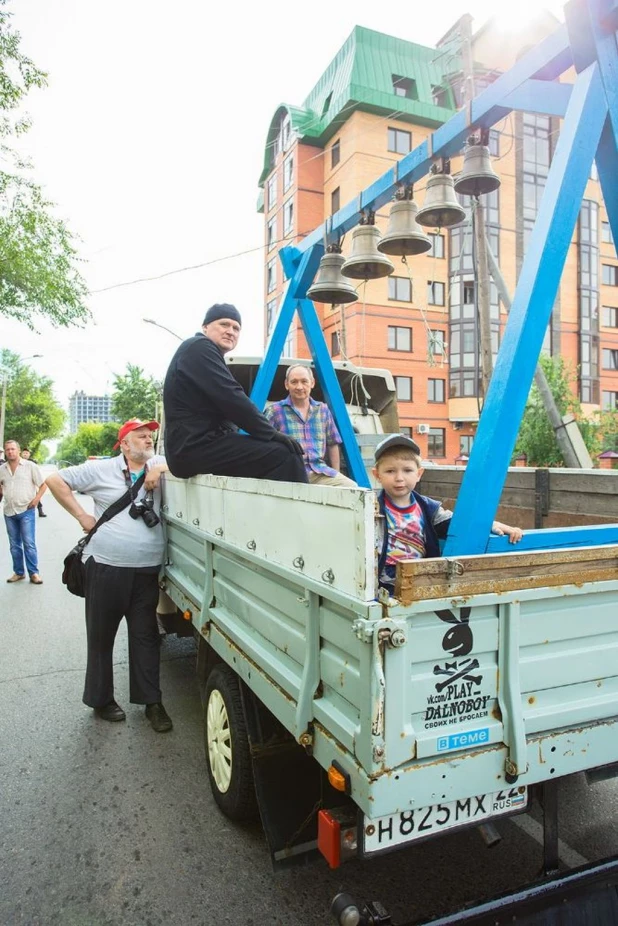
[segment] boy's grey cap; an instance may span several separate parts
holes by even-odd
[[[391,450],[398,447],[410,450],[419,455],[421,452],[419,447],[415,441],[408,437],[402,434],[394,434],[386,437],[376,446],[374,458],[376,463],[379,459],[387,450]]]

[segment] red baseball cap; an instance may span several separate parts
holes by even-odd
[[[119,429],[118,434],[118,439],[113,448],[115,450],[119,448],[121,442],[127,435],[129,433],[139,428],[146,427],[151,431],[157,431],[160,427],[159,423],[153,420],[149,421],[143,421],[137,418],[127,420]]]

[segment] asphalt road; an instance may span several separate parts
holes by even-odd
[[[397,923],[443,914],[473,900],[512,888],[535,876],[541,864],[539,814],[500,822],[501,844],[488,851],[476,831],[468,831],[365,863],[353,862],[332,873],[323,863],[273,874],[260,828],[235,826],[221,816],[210,795],[203,757],[201,710],[195,675],[195,651],[192,639],[166,638],[162,652],[162,684],[165,704],[175,724],[172,734],[155,735],[138,707],[129,704],[126,635],[121,628],[115,651],[116,696],[127,712],[127,723],[111,724],[99,720],[81,702],[85,647],[82,601],[68,594],[60,582],[62,558],[80,535],[78,525],[46,495],[47,518],[37,522],[43,586],[0,584],[0,899],[0,926],[217,926],[221,924],[283,924],[287,926],[326,926],[331,897],[342,888],[363,900],[380,899]],[[569,864],[617,853],[618,784],[611,780],[589,789],[582,776],[561,783],[562,858]],[[12,572],[4,529],[0,527],[0,580]]]

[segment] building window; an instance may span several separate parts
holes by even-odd
[[[393,351],[411,352],[412,348],[412,329],[407,327],[388,326],[388,350]]]
[[[331,214],[334,214],[339,211],[340,207],[340,189],[338,186],[331,194]]]
[[[405,436],[411,438],[412,438],[412,428],[409,426],[401,426],[400,429],[400,433]]]
[[[488,144],[490,156],[499,157],[500,153],[500,132],[492,128],[489,133],[489,144]]]
[[[283,219],[283,233],[285,237],[289,236],[293,230],[293,221],[294,207],[293,200],[291,199],[284,204]]]
[[[445,430],[438,428],[430,428],[428,439],[428,456],[435,457],[445,457]]]
[[[603,357],[603,368],[607,370],[618,370],[618,349],[603,349],[602,353]]]
[[[332,357],[341,355],[341,348],[339,334],[337,331],[331,332],[331,355]]]
[[[433,355],[445,355],[445,334],[444,330],[435,329],[431,329],[428,336],[430,352]]]
[[[460,454],[463,455],[464,454],[469,456],[471,452],[474,440],[474,435],[460,435]]]
[[[412,286],[410,278],[406,277],[389,276],[388,281],[388,299],[392,300],[410,302],[412,301]]]
[[[445,283],[434,281],[428,281],[427,286],[427,301],[429,305],[445,306]]]
[[[605,285],[618,286],[618,266],[602,264],[602,283]]]
[[[268,222],[267,227],[267,249],[270,250],[277,242],[277,233],[276,229],[277,223],[277,217],[275,216]]]
[[[397,400],[401,401],[412,401],[412,377],[394,376]]]
[[[287,337],[282,350],[282,357],[286,358],[293,357],[294,338],[294,334],[291,330]]]
[[[322,118],[326,115],[330,107],[333,95],[333,91],[330,91],[325,100],[322,109]]]
[[[432,85],[431,90],[433,103],[437,106],[451,108],[450,93],[447,88],[437,85]]]
[[[387,131],[387,151],[399,154],[406,154],[410,152],[412,148],[412,134],[410,132],[389,127]]]
[[[277,300],[273,299],[267,303],[266,312],[266,332],[268,336],[273,329],[277,312]]]
[[[433,379],[429,378],[428,383],[427,400],[431,403],[445,403],[445,380],[441,379]]]
[[[603,410],[614,410],[618,408],[618,392],[614,391],[603,391],[602,396],[602,406]]]
[[[605,327],[610,327],[614,328],[618,327],[618,308],[614,307],[602,306],[602,325]]]
[[[415,80],[394,74],[392,74],[392,84],[395,95],[409,99],[418,100],[418,92]]]
[[[335,168],[339,164],[340,160],[340,141],[339,139],[331,146],[331,169]]]
[[[605,243],[613,244],[613,238],[610,223],[603,221],[602,224],[602,242]]]
[[[276,203],[277,199],[277,175],[275,171],[268,181],[267,190],[267,208],[269,212],[272,209]]]
[[[598,205],[595,201],[584,199],[581,206],[579,221],[578,260],[579,334],[579,357],[580,399],[585,402],[599,403],[599,353],[598,272],[599,260],[598,237]]]
[[[267,292],[270,293],[276,288],[277,282],[276,264],[277,264],[276,258],[267,263]]]
[[[293,180],[294,160],[292,154],[289,157],[285,159],[283,166],[283,189],[284,193],[292,186]]]
[[[431,249],[428,256],[436,258],[445,258],[445,240],[444,235],[430,232],[429,237],[431,241]]]

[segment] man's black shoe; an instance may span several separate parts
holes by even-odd
[[[45,513],[41,512],[39,512],[39,517],[44,518],[48,516]]]
[[[111,702],[103,707],[94,708],[95,715],[106,721],[115,722],[126,720],[126,715],[123,709],[113,700]]]
[[[173,725],[171,720],[161,702],[147,705],[145,711],[146,716],[155,732],[161,733],[170,731]]]

